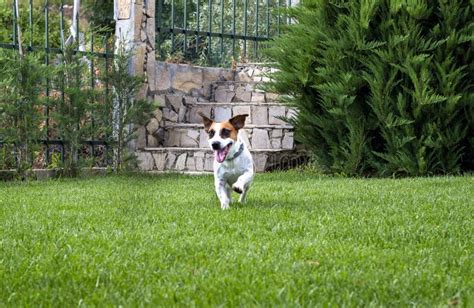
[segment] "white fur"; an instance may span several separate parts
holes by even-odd
[[[240,136],[243,132],[239,131],[238,138],[235,142],[230,138],[223,139],[220,135],[221,125],[220,123],[215,123],[213,127],[215,131],[215,135],[209,140],[209,144],[212,150],[212,143],[217,142],[221,143],[221,147],[224,147],[233,141],[233,143],[225,160],[221,164],[214,159],[214,174],[216,194],[220,201],[222,209],[228,209],[231,201],[231,190],[237,190],[242,192],[239,198],[239,203],[245,203],[246,197],[254,176],[254,163],[250,152]],[[242,143],[244,146],[243,151],[238,157],[234,158],[235,153],[239,150]]]

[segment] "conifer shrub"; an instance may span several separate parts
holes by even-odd
[[[287,11],[295,21],[280,38],[276,39],[268,53],[276,61],[279,72],[273,75],[274,81],[269,87],[273,91],[283,94],[283,103],[298,109],[297,117],[287,120],[296,126],[296,139],[314,153],[317,163],[328,172],[352,175],[423,175],[456,173],[473,169],[474,69],[473,37],[474,23],[472,1],[399,0],[339,0],[304,0],[300,6]]]

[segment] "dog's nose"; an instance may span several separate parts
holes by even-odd
[[[212,145],[211,144],[213,150],[219,150],[220,148],[220,143],[218,142],[213,142]]]

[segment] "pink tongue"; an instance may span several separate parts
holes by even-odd
[[[226,148],[216,151],[215,150],[215,154],[216,160],[220,163],[221,163],[225,160],[227,152],[227,146]]]

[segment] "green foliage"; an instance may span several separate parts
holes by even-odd
[[[421,175],[455,173],[473,168],[473,139],[468,139],[474,128],[474,99],[473,6],[469,1],[402,0],[350,1],[307,0],[299,7],[288,11],[297,23],[287,28],[283,36],[276,40],[268,54],[275,60],[280,71],[274,76],[275,81],[271,86],[272,90],[286,95],[284,102],[300,111],[291,122],[296,126],[296,139],[315,153],[321,166],[327,171],[352,175]]]
[[[7,50],[0,50],[0,140],[3,144],[0,162],[0,168],[15,168],[20,172],[31,167],[35,158],[35,153],[40,149],[39,140],[42,135],[41,123],[43,119],[42,114],[42,105],[43,101],[40,95],[40,89],[47,75],[47,71],[38,56],[31,54],[21,57],[15,51]]]
[[[29,9],[28,2],[24,1],[20,1],[20,24],[22,31],[22,43],[28,47],[31,40],[33,46],[39,46],[41,47],[45,45],[45,13],[43,5],[33,5],[33,16],[32,23],[33,27],[31,31],[29,25]],[[14,18],[12,4],[10,3],[2,5],[2,0],[0,0],[0,43],[8,43],[13,44]],[[58,6],[52,6],[48,17],[49,21],[48,26],[48,33],[49,45],[56,48],[60,47],[60,18]]]
[[[119,42],[114,59],[114,64],[108,77],[114,89],[113,96],[113,121],[114,161],[114,169],[116,172],[128,169],[136,165],[135,157],[133,152],[129,152],[127,144],[134,139],[136,130],[139,125],[144,125],[146,121],[150,118],[153,107],[152,103],[144,99],[138,98],[139,92],[144,86],[142,76],[135,76],[130,74],[130,64],[132,53],[125,48],[124,42]]]
[[[56,90],[56,94],[50,99],[51,115],[54,121],[52,130],[57,132],[55,135],[60,139],[66,141],[67,154],[64,161],[64,169],[66,175],[76,175],[80,167],[79,152],[82,146],[82,142],[90,136],[91,128],[91,114],[97,102],[93,101],[93,90],[88,85],[89,77],[88,70],[90,63],[83,55],[75,52],[77,46],[71,45],[66,47],[63,54],[58,57],[59,64],[54,67],[54,77],[52,81],[52,86]]]

